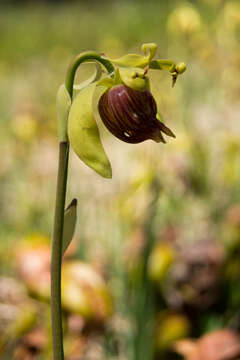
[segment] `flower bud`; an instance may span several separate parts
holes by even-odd
[[[185,72],[186,70],[186,64],[182,62],[178,64],[177,64],[175,69],[178,74],[181,74]]]
[[[175,137],[172,131],[165,125],[157,119],[157,105],[152,95],[149,90],[141,91],[135,90],[123,85],[119,85],[113,87],[101,96],[98,106],[100,116],[103,122],[110,132],[122,141],[129,143],[139,143],[148,139],[151,139],[157,142],[161,142],[165,143],[162,132],[169,136]]]

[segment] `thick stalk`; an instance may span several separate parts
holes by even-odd
[[[68,142],[59,142],[59,157],[58,168],[57,187],[56,196],[55,215],[52,245],[51,266],[51,310],[52,322],[53,360],[64,360],[63,341],[62,321],[61,298],[61,273],[62,251],[62,240],[64,221],[64,215],[66,192],[68,168],[69,146]]]

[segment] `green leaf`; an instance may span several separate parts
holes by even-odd
[[[74,233],[76,224],[77,216],[77,199],[73,199],[71,203],[69,205],[65,210],[64,219],[64,225],[62,243],[62,255],[64,254],[73,238]]]
[[[148,43],[142,45],[141,50],[144,52],[145,56],[136,54],[131,54],[125,55],[117,59],[110,59],[111,62],[116,65],[123,67],[133,67],[142,68],[146,67],[155,55],[157,50],[157,45],[154,43]]]
[[[57,117],[58,123],[58,133],[59,141],[67,141],[68,136],[67,135],[67,128],[68,116],[71,105],[71,99],[69,94],[65,86],[66,85],[61,85],[57,93],[56,106]]]
[[[92,106],[92,101],[96,86],[96,82],[85,88],[78,94],[74,100],[69,113],[68,132],[70,143],[78,157],[88,166],[95,170],[99,174],[104,177],[108,178],[112,178],[112,172],[111,165],[102,145],[98,128],[93,115]]]
[[[99,80],[101,77],[102,73],[102,69],[100,64],[96,62],[95,64],[94,62],[95,67],[95,71],[93,75],[86,80],[80,83],[81,84],[74,85],[74,96],[81,90],[89,85],[94,82]]]

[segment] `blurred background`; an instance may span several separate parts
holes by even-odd
[[[74,240],[64,258],[63,273],[63,295],[65,350],[67,360],[89,360],[116,359],[149,360],[154,359],[223,360],[240,358],[240,345],[238,333],[240,329],[240,127],[240,81],[240,2],[236,0],[156,1],[14,1],[0,0],[0,305],[0,359],[29,360],[51,359],[49,296],[49,250],[55,198],[57,151],[55,100],[57,89],[64,80],[67,67],[73,56],[85,50],[96,50],[114,58],[130,52],[138,53],[143,42],[156,42],[159,47],[157,58],[169,58],[177,62],[184,61],[188,67],[186,73],[179,77],[175,87],[171,89],[171,78],[167,72],[152,73],[152,90],[164,119],[177,136],[165,145],[148,141],[134,146],[117,140],[102,127],[103,144],[113,166],[113,180],[103,179],[82,163],[71,152],[68,203],[75,196],[78,200],[78,220]],[[78,80],[86,79],[94,69],[92,65],[82,65],[78,72]]]

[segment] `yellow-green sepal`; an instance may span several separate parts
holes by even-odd
[[[119,70],[121,81],[123,84],[135,90],[140,91],[144,91],[148,89],[149,89],[149,80],[147,76],[145,75],[145,71],[142,69],[136,69],[134,68],[130,69],[124,68],[120,68]]]
[[[57,93],[56,104],[56,108],[58,124],[58,134],[59,142],[65,142],[68,140],[67,129],[68,118],[69,112],[71,105],[71,98],[64,84],[62,84],[59,88]]]
[[[162,70],[166,70],[172,73],[173,71],[174,73],[176,65],[172,60],[164,59],[158,59],[156,60],[152,60],[149,64],[149,68],[151,69]]]
[[[77,199],[73,199],[66,209],[65,208],[64,219],[64,224],[62,242],[62,255],[64,255],[64,254],[72,240],[75,231],[77,216]]]
[[[118,68],[118,66],[115,70],[113,78],[107,77],[106,77],[102,79],[97,82],[97,86],[103,86],[107,88],[105,89],[108,89],[116,85],[124,84],[125,85],[135,90],[142,91],[149,89],[149,80],[147,76],[146,75],[146,71],[145,69],[137,68]]]
[[[113,79],[109,77],[106,77],[101,79],[97,82],[97,86],[102,86],[106,87],[106,89],[110,88],[115,85],[115,83],[114,79]]]
[[[169,71],[172,76],[172,88],[175,84],[178,76],[179,75],[185,72],[186,70],[186,64],[182,62],[176,65],[172,60],[164,59],[156,59],[158,60],[153,60],[149,63],[149,67],[150,69],[161,70],[165,70]]]
[[[106,178],[112,178],[112,172],[111,165],[105,152],[100,137],[99,130],[93,115],[92,102],[93,97],[96,87],[96,83],[93,83],[79,92],[73,102],[69,113],[68,126],[68,134],[71,146],[80,159],[88,166],[94,170],[100,175]]]
[[[114,81],[114,85],[124,84],[123,83],[122,79],[121,77],[119,68],[117,67],[115,70],[113,81]]]
[[[133,67],[142,68],[146,67],[153,58],[155,56],[157,49],[157,45],[154,43],[147,43],[142,45],[141,49],[144,54],[145,55],[131,54],[125,55],[117,59],[110,59],[111,62],[115,65],[117,65],[123,67]]]
[[[148,57],[149,62],[152,60],[155,55],[157,51],[157,44],[155,43],[146,43],[141,46],[141,50],[145,55],[146,56]]]

